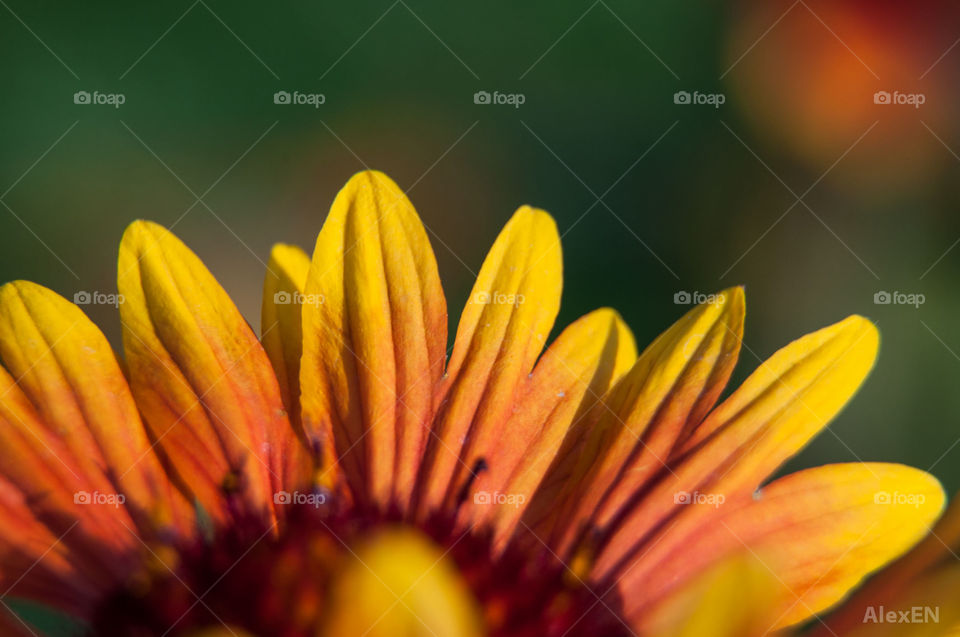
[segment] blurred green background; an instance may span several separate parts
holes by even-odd
[[[243,5],[214,0],[145,4],[113,2],[65,3],[2,0],[0,10],[0,50],[5,60],[0,149],[0,279],[31,278],[71,298],[79,291],[114,293],[117,243],[130,220],[144,217],[172,227],[205,261],[256,327],[266,258],[274,241],[311,246],[339,186],[364,166],[384,170],[408,191],[431,233],[454,324],[486,250],[517,205],[528,203],[550,210],[563,234],[566,283],[559,327],[597,306],[615,306],[646,344],[689,308],[674,301],[679,291],[707,293],[739,283],[747,287],[748,321],[737,381],[791,339],[857,312],[874,319],[883,333],[879,365],[852,405],[790,467],[859,459],[903,462],[933,471],[952,492],[960,486],[960,301],[960,200],[960,133],[955,120],[959,55],[956,9],[947,3],[839,2],[690,3],[625,1],[443,3],[407,0],[359,3],[278,2]],[[114,307],[87,304],[86,309],[116,345],[120,330]],[[882,291],[925,295],[922,305],[874,303]],[[278,91],[324,96],[321,105],[274,103]],[[522,105],[474,103],[478,91],[522,96]],[[74,103],[79,90],[105,101],[122,94],[123,105]],[[924,95],[923,105],[896,103],[897,95]]]

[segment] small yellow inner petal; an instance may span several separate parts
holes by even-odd
[[[380,533],[353,551],[351,561],[334,581],[331,613],[323,635],[330,637],[365,635],[369,637],[478,637],[484,634],[483,623],[475,601],[454,565],[439,548],[421,535],[410,530],[392,529]]]

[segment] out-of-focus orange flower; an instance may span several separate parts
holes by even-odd
[[[950,145],[957,130],[955,113],[960,102],[955,79],[960,63],[960,49],[955,48],[960,7],[945,1],[910,3],[888,0],[874,1],[778,0],[774,2],[744,2],[735,10],[728,42],[725,79],[734,86],[744,116],[773,147],[782,148],[803,160],[815,173],[825,172],[859,140],[855,150],[835,167],[837,177],[843,174],[845,187],[924,184],[936,162],[952,159],[940,140]]]

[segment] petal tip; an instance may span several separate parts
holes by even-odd
[[[362,188],[378,187],[393,191],[402,192],[397,183],[385,173],[378,170],[366,169],[356,173],[349,178],[342,189],[343,193],[353,193]]]
[[[510,221],[524,222],[534,226],[538,226],[542,224],[548,224],[556,233],[557,229],[556,222],[551,214],[545,210],[528,205],[521,205],[515,212]]]

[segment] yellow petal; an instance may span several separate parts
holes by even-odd
[[[265,278],[261,312],[261,341],[276,374],[285,408],[293,421],[298,422],[300,389],[299,379],[302,348],[301,307],[306,298],[303,293],[310,264],[310,257],[300,247],[278,244],[272,250]]]
[[[797,452],[832,419],[860,386],[875,361],[878,343],[877,329],[864,318],[854,316],[803,337],[777,352],[751,375],[736,392],[714,410],[694,432],[671,462],[672,469],[636,503],[618,524],[597,565],[596,575],[602,578],[629,561],[629,555],[643,550],[643,545],[654,541],[655,530],[670,527],[671,519],[682,511],[708,517],[709,507],[688,508],[677,504],[675,498],[682,493],[723,494],[728,502],[747,497],[782,463]]]
[[[484,634],[483,623],[474,599],[456,568],[446,557],[442,550],[420,535],[406,530],[385,531],[350,552],[354,558],[334,580],[328,622],[321,634],[327,637],[338,637],[350,635],[373,637],[479,637]]]
[[[446,307],[433,253],[425,230],[410,202],[394,182],[380,172],[367,171],[354,176],[339,193],[319,235],[307,279],[303,312],[304,352],[301,373],[303,421],[306,432],[327,455],[325,465],[332,465],[334,448],[355,493],[381,506],[393,500],[404,506],[411,493],[433,413],[433,391],[443,372],[446,342]]]
[[[938,482],[930,475],[910,467],[878,463],[854,463],[823,466],[794,473],[767,485],[753,498],[717,502],[714,506],[685,505],[691,514],[678,518],[665,539],[644,555],[639,568],[631,569],[618,585],[625,596],[628,591],[634,606],[631,613],[727,554],[749,549],[773,572],[789,593],[778,609],[776,624],[780,627],[805,620],[837,603],[866,576],[919,542],[942,511],[945,496]],[[709,525],[691,513],[700,508],[712,512]]]
[[[522,379],[523,388],[516,411],[510,418],[501,438],[486,449],[475,449],[476,453],[486,459],[487,470],[477,476],[466,505],[462,509],[464,525],[479,524],[489,519],[493,521],[499,542],[504,540],[514,529],[541,483],[542,479],[564,443],[578,439],[577,431],[585,415],[636,360],[636,346],[630,330],[614,310],[600,309],[583,317],[566,328],[544,354],[529,378]]]
[[[758,637],[768,635],[777,622],[776,604],[787,593],[785,587],[767,567],[744,550],[744,553],[722,561],[699,576],[653,610],[634,620],[643,635],[654,637]]]
[[[190,510],[185,500],[171,485],[147,435],[128,387],[111,347],[101,332],[77,306],[44,287],[25,281],[17,281],[0,287],[0,358],[47,426],[62,435],[71,456],[89,477],[102,476],[111,480],[91,484],[124,497],[126,507],[144,532],[157,531],[166,527],[177,527],[185,535],[192,527]]]
[[[292,487],[308,484],[311,480],[315,461],[309,450],[309,443],[303,431],[300,416],[300,364],[302,352],[302,305],[309,300],[303,293],[311,259],[297,246],[278,244],[272,250],[265,278],[261,311],[261,342],[274,370],[277,378],[284,407],[300,443],[291,447],[292,455],[285,464],[287,474],[285,482]]]
[[[744,316],[744,296],[742,288],[732,288],[715,295],[708,301],[691,310],[645,350],[631,369],[596,409],[580,452],[572,460],[576,464],[570,471],[564,498],[565,506],[555,514],[562,525],[558,547],[561,552],[588,523],[603,528],[650,478],[663,470],[674,447],[695,428],[714,404],[733,370],[741,344]],[[552,506],[558,510],[557,499],[553,498]]]
[[[522,206],[514,215],[501,232],[487,256],[460,319],[454,348],[443,387],[443,403],[427,453],[421,485],[420,515],[439,508],[445,498],[452,502],[483,455],[503,434],[527,376],[544,346],[558,311],[562,284],[562,262],[559,236],[554,221],[545,211]]]
[[[231,508],[273,518],[273,495],[287,485],[295,467],[287,466],[297,441],[283,407],[277,381],[264,350],[230,298],[198,258],[179,239],[159,225],[142,221],[133,223],[125,232],[120,248],[118,286],[125,302],[120,306],[124,345],[132,390],[152,434],[170,458],[173,466],[208,513],[223,522]]]

